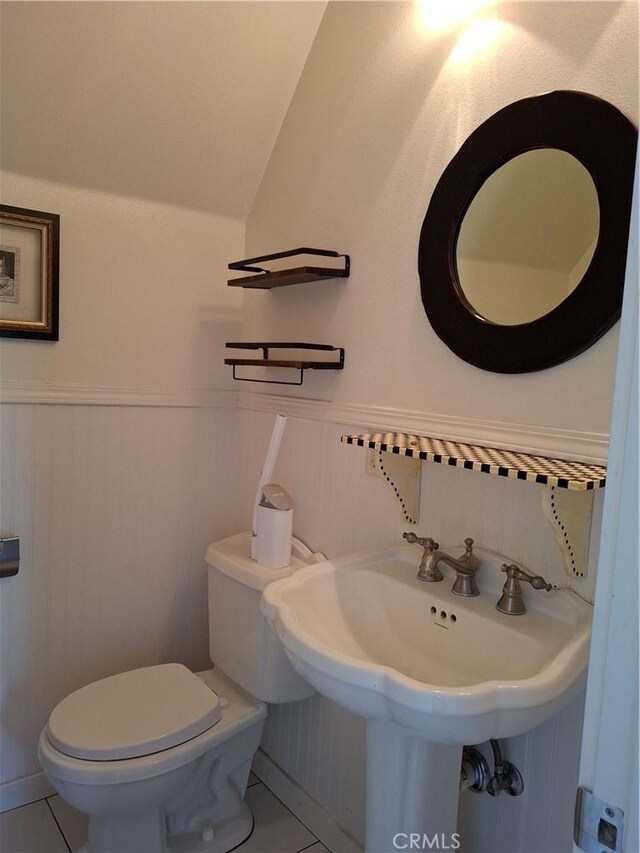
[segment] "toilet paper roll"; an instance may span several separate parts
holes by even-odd
[[[257,511],[256,559],[259,564],[268,568],[279,569],[288,567],[291,562],[291,548],[293,509],[285,510],[279,510],[259,505]]]

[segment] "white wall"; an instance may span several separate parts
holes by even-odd
[[[334,555],[398,542],[405,526],[384,484],[365,477],[363,451],[339,444],[340,433],[366,431],[363,425],[423,431],[431,423],[437,435],[579,458],[605,459],[617,338],[616,328],[580,357],[550,370],[521,377],[480,372],[456,358],[433,333],[422,308],[417,271],[417,242],[428,199],[444,167],[468,134],[494,111],[514,100],[556,88],[584,90],[610,100],[637,122],[637,20],[635,3],[505,3],[496,7],[490,23],[439,37],[428,37],[418,28],[412,3],[336,3],[328,7],[246,226],[248,254],[312,244],[351,253],[353,274],[347,279],[245,295],[242,333],[247,339],[320,341],[346,347],[346,369],[339,375],[308,374],[301,390],[265,389],[242,396],[239,514],[247,519],[257,464],[249,449],[260,431],[264,448],[274,410],[292,414],[276,476],[297,500],[294,531],[313,548]],[[525,774],[526,793],[519,799],[464,796],[460,809],[464,850],[533,853],[570,850],[582,713],[579,700],[544,726],[507,744],[507,752]],[[541,510],[542,488],[436,465],[424,465],[420,532],[452,545],[466,536],[560,582],[563,577],[560,556]],[[364,792],[364,743],[361,723],[320,698],[271,712],[263,745],[270,757],[357,837],[363,838]],[[465,64],[454,59],[473,34],[493,34],[491,47]]]
[[[579,358],[543,372],[520,376],[485,374],[456,358],[432,332],[421,303],[417,266],[418,238],[430,195],[443,169],[469,133],[496,110],[517,99],[557,88],[582,90],[610,100],[637,123],[637,5],[632,2],[507,3],[496,5],[488,30],[494,39],[465,63],[456,62],[454,51],[479,28],[431,38],[418,27],[415,3],[331,3],[321,25],[248,220],[247,249],[251,253],[310,244],[351,253],[352,278],[252,294],[245,300],[244,333],[248,339],[302,339],[346,346],[346,370],[336,377],[312,377],[298,395],[460,416],[608,433],[617,330],[613,330]]]
[[[0,3],[1,29],[2,169],[68,185],[110,191],[121,196],[153,199],[224,215],[246,218],[325,7],[326,2],[185,2],[168,0],[161,3],[104,1],[99,3],[34,1],[27,3]]]
[[[5,171],[2,175],[2,202],[61,214],[60,307],[60,340],[56,343],[6,339],[2,343],[0,368],[3,381],[48,383],[164,392],[231,387],[224,361],[224,341],[238,335],[242,296],[226,285],[228,260],[243,254],[244,224],[239,220],[157,202],[67,186]]]

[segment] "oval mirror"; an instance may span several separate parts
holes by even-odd
[[[455,258],[458,282],[463,295],[472,309],[489,322],[505,325],[528,323],[546,315],[560,304],[578,286],[591,262],[599,234],[599,206],[596,188],[589,173],[578,160],[566,152],[555,149],[538,149],[517,156],[501,167],[488,178],[475,196],[462,221],[456,245]]]
[[[619,110],[603,100],[578,92],[559,91],[515,102],[489,118],[470,135],[445,170],[434,190],[422,228],[419,246],[419,269],[422,299],[429,321],[440,338],[460,357],[479,368],[502,373],[532,372],[558,364],[586,350],[616,322],[621,312],[637,137],[636,129]]]

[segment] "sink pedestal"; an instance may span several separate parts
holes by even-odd
[[[456,833],[462,753],[462,746],[432,743],[410,733],[392,722],[368,719],[366,723],[366,760],[367,772],[366,821],[366,853],[395,853],[399,850],[421,849],[454,850],[458,848]],[[411,847],[411,834],[414,834],[414,843]],[[415,842],[418,835],[420,840],[418,848]],[[437,835],[438,841],[432,840]]]

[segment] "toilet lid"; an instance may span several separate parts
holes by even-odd
[[[151,754],[180,744],[211,728],[220,718],[219,697],[196,676],[181,664],[164,664],[130,671],[100,680],[75,691],[57,705],[49,718],[48,735],[53,746],[68,756],[94,760],[110,760],[131,758]]]

